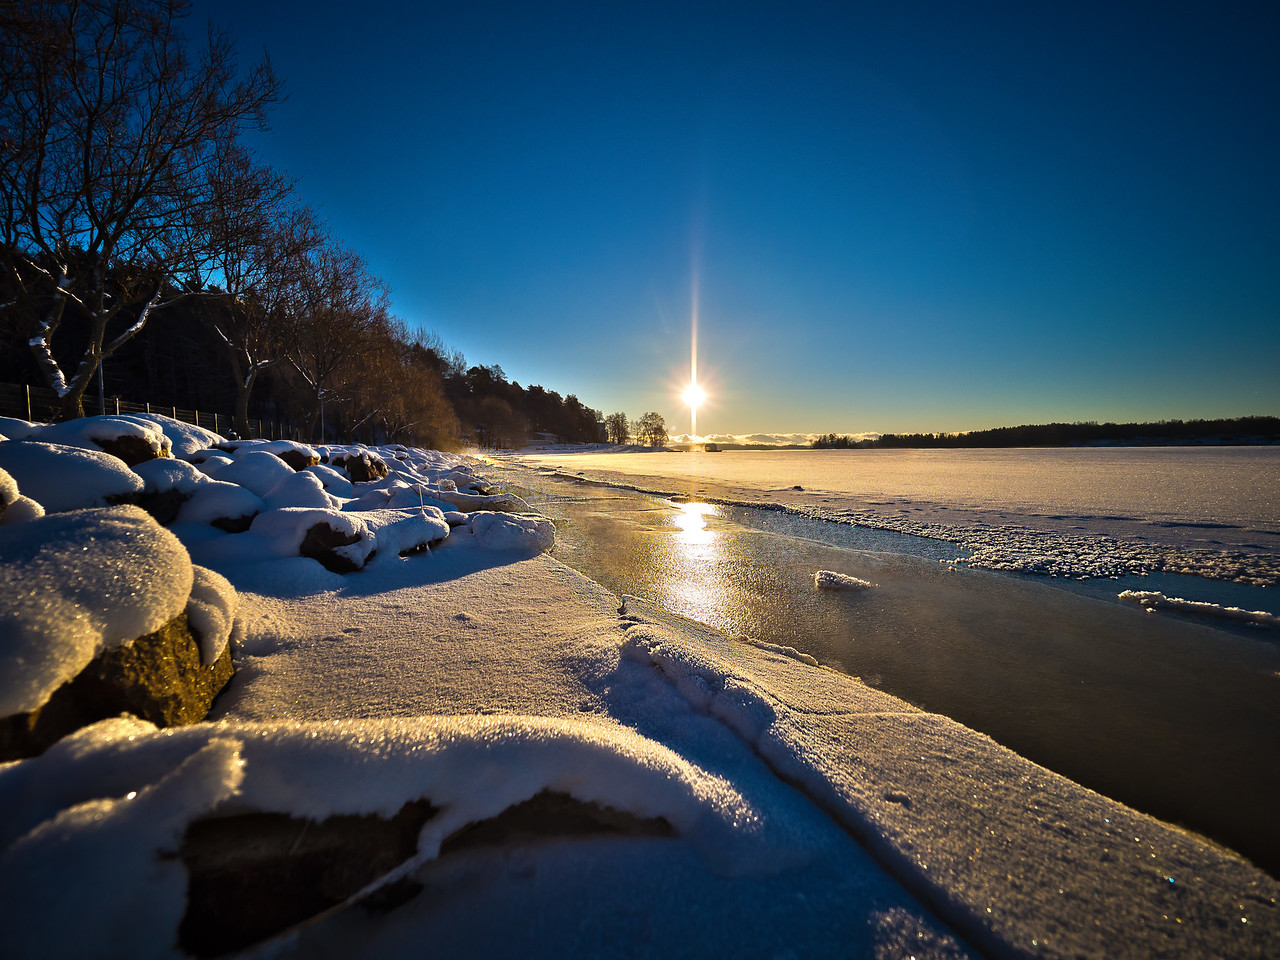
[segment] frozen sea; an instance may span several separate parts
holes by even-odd
[[[1280,781],[1280,628],[1180,613],[1150,613],[1119,600],[1121,590],[1151,590],[1213,604],[1280,613],[1275,579],[1280,548],[1280,449],[1276,448],[1092,448],[976,451],[731,451],[709,454],[530,454],[520,457],[510,479],[539,492],[533,503],[559,521],[555,556],[619,594],[636,594],[725,631],[793,646],[834,668],[979,730],[1028,757],[1116,799],[1225,842],[1274,871],[1280,868],[1280,828],[1272,812]],[[816,590],[813,577],[821,569],[874,583],[868,591]]]

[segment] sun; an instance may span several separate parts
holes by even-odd
[[[695,409],[706,399],[706,393],[696,383],[692,383],[682,392],[682,398],[686,404]]]

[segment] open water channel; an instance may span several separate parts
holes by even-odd
[[[1280,876],[1280,820],[1274,810],[1280,791],[1280,629],[1214,626],[1118,604],[1110,580],[1106,600],[1051,585],[1057,581],[976,570],[946,562],[958,556],[956,544],[755,508],[663,499],[568,477],[509,467],[508,485],[522,489],[537,509],[559,521],[554,556],[616,593],[638,595],[729,633],[788,645],[925,709],[951,716],[1027,757],[1111,797],[1225,843]],[[818,590],[813,581],[818,569],[869,580],[875,587],[857,592]]]

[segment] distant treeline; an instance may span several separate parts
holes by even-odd
[[[1085,422],[1014,426],[959,433],[885,434],[875,439],[860,439],[846,435],[826,434],[813,440],[810,448],[819,449],[965,448],[1113,445],[1218,444],[1248,445],[1280,443],[1280,418],[1269,416],[1246,416],[1237,418],[1206,420],[1169,420],[1139,423],[1109,423]]]

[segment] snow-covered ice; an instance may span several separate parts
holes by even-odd
[[[962,726],[869,688],[788,647],[728,637],[632,597],[621,600],[548,556],[556,525],[481,478],[468,458],[390,446],[370,450],[389,467],[386,479],[356,483],[332,464],[370,449],[242,443],[165,428],[177,461],[122,468],[78,447],[52,447],[35,438],[0,442],[0,466],[14,478],[6,512],[43,488],[30,458],[57,455],[78,469],[47,517],[0,528],[0,564],[22,574],[0,598],[0,622],[24,625],[4,635],[3,714],[35,704],[100,645],[136,637],[185,609],[208,661],[231,642],[238,673],[206,722],[162,731],[129,717],[103,721],[61,740],[41,756],[0,765],[0,921],[7,956],[175,956],[187,899],[183,841],[193,822],[248,813],[279,813],[314,823],[336,815],[394,815],[412,800],[432,804],[413,854],[351,899],[402,880],[419,893],[394,909],[336,911],[270,945],[273,956],[322,957],[449,955],[820,956],[1266,956],[1280,934],[1276,882],[1234,855],[1055,776]],[[489,846],[451,843],[472,825],[495,825],[544,794],[669,827],[660,833],[579,835],[549,825],[536,844],[503,827]],[[135,505],[75,511],[95,497],[163,494],[189,496],[168,531]],[[354,570],[338,574],[299,552],[318,523]],[[153,588],[121,592],[111,574],[126,565]],[[230,534],[211,521],[253,515],[249,529]],[[279,454],[314,455],[326,463],[294,469]]]

